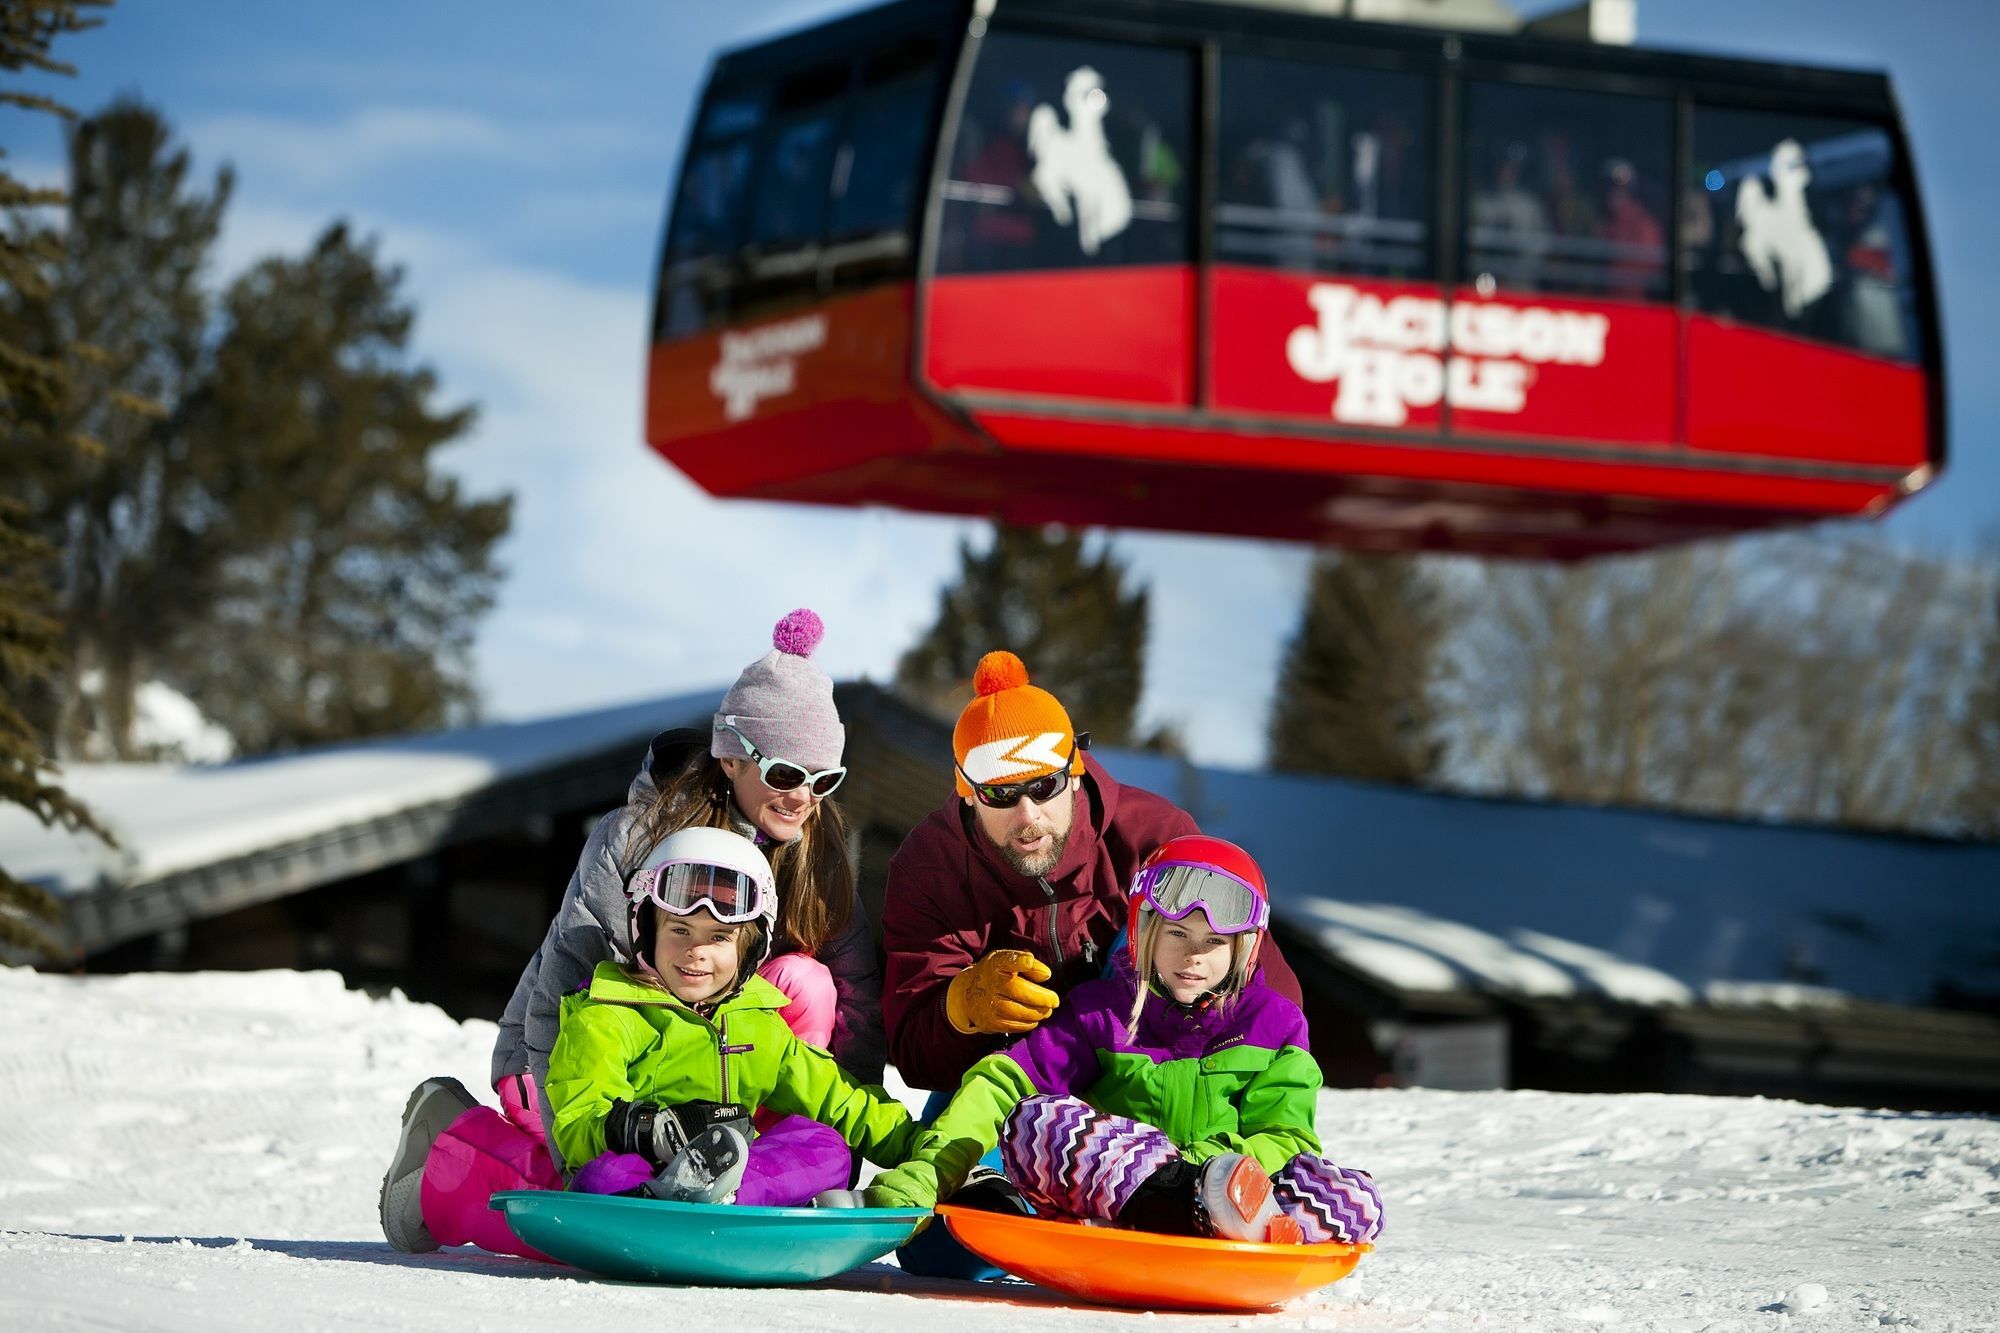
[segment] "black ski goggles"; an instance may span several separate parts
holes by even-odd
[[[1074,743],[1059,768],[1030,780],[1014,783],[985,783],[974,781],[961,765],[954,764],[957,772],[970,788],[979,804],[994,809],[1011,809],[1024,798],[1038,805],[1044,805],[1056,799],[1066,787],[1071,777],[1070,769],[1077,751],[1089,749],[1089,733],[1083,732],[1076,735]]]
[[[734,724],[734,714],[725,717],[717,724],[734,735],[758,769],[761,780],[773,791],[784,792],[808,786],[811,796],[822,798],[830,795],[841,785],[848,771],[844,766],[813,772],[794,762],[765,756]]]

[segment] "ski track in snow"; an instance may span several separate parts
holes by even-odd
[[[664,1316],[679,1330],[783,1326],[793,1333],[906,1330],[1123,1329],[1159,1326],[1335,1329],[1654,1330],[1718,1333],[1909,1328],[1924,1333],[2000,1330],[2000,1121],[1985,1117],[1889,1113],[1754,1099],[1412,1091],[1327,1091],[1318,1125],[1330,1156],[1374,1171],[1385,1195],[1390,1231],[1352,1276],[1271,1314],[1149,1315],[1082,1305],[1024,1284],[974,1286],[906,1277],[885,1261],[813,1287],[736,1290],[617,1284],[542,1264],[467,1250],[401,1256],[380,1239],[375,1195],[408,1090],[423,1076],[447,1072],[482,1090],[494,1028],[395,997],[373,1001],[329,973],[149,975],[80,979],[0,969],[0,1330],[345,1330],[459,1328],[635,1330]]]

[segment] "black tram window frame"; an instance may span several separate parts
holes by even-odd
[[[1941,465],[1945,455],[1945,354],[1928,209],[1904,117],[1887,78],[1880,73],[1640,47],[1617,47],[1521,35],[1460,32],[1337,19],[1254,6],[1188,4],[1173,0],[1093,0],[1087,14],[1071,7],[1072,0],[1009,0],[1002,11],[1005,29],[1190,50],[1196,54],[1194,169],[1197,207],[1190,253],[1202,294],[1214,256],[1214,179],[1218,151],[1214,78],[1219,57],[1238,52],[1415,71],[1436,78],[1435,270],[1440,291],[1448,296],[1465,285],[1461,228],[1453,221],[1464,212],[1462,163],[1467,78],[1654,97],[1669,105],[1667,159],[1676,186],[1688,157],[1691,106],[1724,105],[1868,119],[1886,129],[1897,158],[1893,182],[1904,198],[1924,371],[1931,386],[1931,459]],[[949,170],[947,151],[958,135],[963,97],[993,6],[959,1],[945,4],[957,25],[957,52],[932,154],[917,276],[919,319],[935,267],[941,213],[937,189]],[[1685,312],[1690,296],[1681,261],[1683,219],[1672,196],[1661,220],[1668,257],[1667,309]],[[1205,299],[1196,302],[1197,380],[1205,385],[1211,324]],[[1199,388],[1194,415],[1204,415],[1205,392]],[[912,350],[921,385],[921,345]]]
[[[822,50],[812,58],[773,74],[773,99],[758,133],[751,168],[751,184],[747,194],[745,223],[736,255],[731,315],[754,318],[777,314],[821,297],[819,271],[832,200],[831,183],[835,157],[848,119],[862,52],[851,48],[835,55]],[[810,233],[784,239],[784,244],[767,247],[758,239],[759,215],[774,154],[783,135],[823,108],[827,119],[825,156],[817,175],[817,220]],[[779,98],[787,83],[804,93],[789,115]]]
[[[1658,219],[1663,254],[1660,272],[1663,289],[1658,294],[1638,298],[1648,305],[1669,306],[1674,303],[1680,220],[1676,197],[1679,181],[1673,175],[1679,159],[1679,90],[1666,80],[1589,72],[1559,71],[1540,66],[1467,60],[1455,68],[1457,135],[1448,169],[1456,174],[1456,216],[1440,222],[1453,230],[1457,264],[1455,288],[1447,290],[1447,297],[1477,279],[1468,260],[1471,209],[1475,194],[1467,147],[1472,139],[1473,100],[1469,85],[1631,99],[1655,103],[1661,112],[1665,132],[1659,156],[1665,163],[1660,184],[1665,188]],[[1517,291],[1518,299],[1531,300],[1539,296],[1586,301],[1604,299],[1607,294],[1560,286],[1550,291]]]
[[[965,102],[990,35],[1035,36],[1103,43],[1171,53],[1184,59],[1187,69],[1187,162],[1183,163],[1185,260],[1176,261],[1193,267],[1203,252],[1207,221],[1200,211],[1205,154],[1205,46],[1198,36],[1165,30],[1156,25],[1122,23],[1095,15],[1034,10],[1019,14],[1010,7],[996,20],[974,15],[958,48],[944,113],[940,116],[932,156],[918,279],[927,286],[937,276],[946,212],[942,188],[949,179],[964,118]],[[1082,271],[1092,266],[1076,264],[1061,271]]]
[[[892,254],[883,240],[898,229],[877,227],[871,231],[835,235],[833,227],[840,196],[829,195],[825,226],[822,230],[818,286],[823,295],[860,290],[887,282],[913,280],[918,272],[937,147],[958,44],[951,34],[930,26],[888,31],[856,55],[854,75],[837,128],[834,170],[839,171],[838,153],[851,142],[852,129],[868,101],[905,74],[927,72],[930,80],[924,113],[926,129],[917,142],[910,166],[911,199],[899,225],[903,237]],[[933,49],[930,64],[915,63],[876,82],[870,82],[877,60],[885,54],[926,45]]]
[[[1211,77],[1225,80],[1231,60],[1261,60],[1313,67],[1329,74],[1348,71],[1405,76],[1429,82],[1428,145],[1436,158],[1442,161],[1447,133],[1446,108],[1440,95],[1447,79],[1446,64],[1439,59],[1406,51],[1344,45],[1334,42],[1281,42],[1256,37],[1212,44],[1217,59]],[[1408,280],[1426,284],[1442,281],[1441,235],[1451,230],[1444,187],[1433,162],[1427,207],[1431,216],[1425,276]],[[1215,90],[1216,104],[1205,119],[1196,149],[1201,162],[1219,175],[1222,164],[1220,98],[1227,95],[1226,86]],[[1204,263],[1220,262],[1221,247],[1215,234],[1219,227],[1220,185],[1216,195],[1201,212]]]
[[[773,40],[722,52],[712,62],[690,117],[679,162],[673,175],[666,220],[659,243],[651,337],[655,344],[711,334],[741,319],[759,317],[842,290],[915,278],[941,109],[959,39],[959,0],[897,0],[890,4],[800,30]],[[865,78],[870,61],[886,49],[927,41],[936,43],[935,93],[927,113],[931,126],[914,159],[912,207],[905,223],[909,244],[892,270],[870,272],[857,282],[842,282],[838,262],[830,273],[824,259],[835,199],[823,190],[820,227],[809,245],[816,251],[811,283],[766,298],[749,291],[750,234],[760,179],[774,135],[771,93],[778,84],[812,67],[845,63],[845,83],[837,99],[833,154],[849,133],[856,100],[866,92]],[[666,268],[691,163],[718,140],[702,135],[706,113],[713,104],[744,89],[766,89],[765,112],[747,136],[751,153],[741,198],[736,200],[728,283],[697,327],[666,335]]]
[[[768,105],[762,107],[756,120],[744,131],[721,135],[704,135],[710,109],[728,99],[755,95],[768,104],[768,81],[759,74],[739,75],[720,62],[713,69],[692,112],[681,159],[674,173],[670,203],[659,243],[651,337],[654,344],[700,336],[728,322],[734,315],[738,263]],[[729,246],[715,256],[729,276],[696,327],[669,336],[666,329],[668,314],[666,295],[670,265],[682,222],[688,182],[695,163],[711,153],[740,146],[748,149],[743,188],[733,203],[728,229]]]

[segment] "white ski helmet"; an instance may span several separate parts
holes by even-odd
[[[756,921],[762,926],[761,943],[740,966],[738,983],[764,963],[772,953],[778,912],[778,896],[773,872],[764,853],[750,840],[728,829],[699,826],[680,829],[658,842],[628,881],[628,949],[634,961],[651,969],[652,915],[658,910],[681,916],[703,908],[727,925]]]

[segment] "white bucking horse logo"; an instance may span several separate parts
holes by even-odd
[[[1133,218],[1133,201],[1126,178],[1111,153],[1102,126],[1110,102],[1098,73],[1087,65],[1068,74],[1062,100],[1068,123],[1066,128],[1053,107],[1044,102],[1033,107],[1027,127],[1028,149],[1035,163],[1029,180],[1060,226],[1075,224],[1080,247],[1085,255],[1095,255],[1101,244],[1123,233]]]
[[[1778,291],[1786,317],[1794,318],[1828,291],[1834,278],[1828,249],[1808,210],[1805,193],[1812,175],[1799,142],[1788,138],[1775,146],[1770,159],[1770,191],[1756,177],[1745,178],[1739,186],[1735,207],[1742,253],[1765,291]]]

